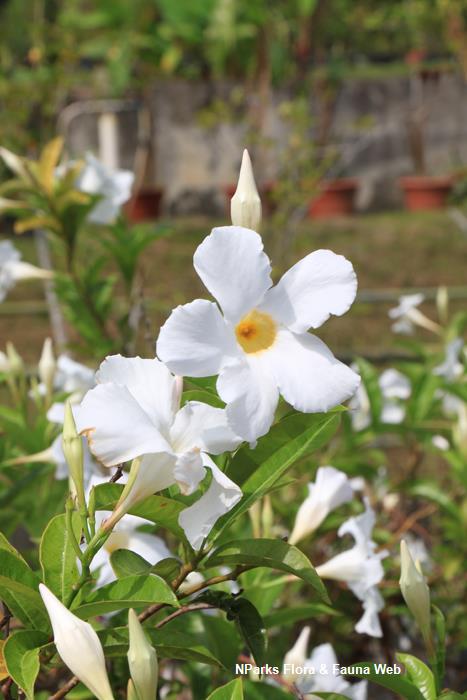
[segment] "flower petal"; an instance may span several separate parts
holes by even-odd
[[[279,397],[277,385],[274,379],[265,369],[258,357],[252,354],[251,358],[224,367],[218,377],[217,388],[219,395],[227,404],[226,408],[228,421],[233,431],[244,439],[252,443],[259,437],[267,433],[272,424]]]
[[[120,355],[106,357],[95,376],[98,384],[112,383],[125,386],[136,401],[148,416],[150,420],[164,435],[168,435],[169,428],[173,421],[176,408],[173,400],[175,389],[175,379],[166,366],[157,359],[143,359],[139,357],[127,358]]]
[[[294,334],[287,330],[283,329],[278,332],[274,345],[259,358],[267,367],[274,378],[284,399],[297,410],[303,412],[316,412],[327,411],[348,399],[354,394],[360,384],[360,377],[347,366],[336,359],[326,345],[318,338],[310,334]]]
[[[203,283],[220,305],[226,318],[234,323],[260,303],[272,283],[270,275],[271,269],[270,261],[264,252],[261,237],[250,229],[237,226],[227,226],[213,229],[211,233],[198,247],[194,256],[194,266]]]
[[[157,353],[160,359],[176,374],[185,376],[198,377],[216,375],[225,361],[225,356],[230,357],[238,354],[233,331],[227,327],[216,304],[203,300],[196,300],[188,304],[180,306],[173,310],[170,316],[160,330],[157,342]]]
[[[357,278],[351,263],[344,257],[327,250],[318,250],[305,257],[284,274],[277,285],[267,293],[261,308],[267,311],[292,331],[300,333],[321,326],[332,315],[340,316],[348,310],[355,299],[357,288]]]
[[[203,455],[203,466],[210,468],[212,472],[212,481],[208,489],[199,500],[181,512],[179,518],[179,524],[183,529],[193,549],[198,550],[218,519],[233,508],[242,497],[242,490],[224,474],[207,455]]]
[[[179,456],[176,463],[174,471],[174,476],[179,487],[183,495],[191,495],[197,488],[200,483],[204,478],[206,473],[201,455],[199,450],[193,449]]]
[[[79,407],[73,409],[78,432],[86,434],[91,451],[105,466],[112,466],[148,453],[171,452],[169,445],[146,413],[126,387],[109,383],[99,385],[87,393]]]
[[[171,431],[171,442],[175,452],[181,453],[196,447],[203,451],[216,455],[226,451],[234,450],[241,442],[241,438],[234,434],[228,424],[226,411],[200,402],[188,402],[177,413]]]
[[[133,506],[155,493],[169,487],[175,483],[174,469],[176,461],[176,456],[163,452],[156,454],[148,454],[143,457],[140,464],[136,478],[129,492],[119,505],[117,510],[121,513],[125,513]]]

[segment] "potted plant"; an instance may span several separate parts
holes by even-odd
[[[414,170],[414,174],[400,178],[399,183],[404,195],[405,206],[409,211],[426,210],[443,208],[446,204],[453,185],[453,179],[451,175],[432,176],[428,174],[427,169],[424,138],[424,128],[427,116],[424,97],[425,82],[430,79],[430,75],[421,69],[421,62],[425,56],[425,51],[412,51],[407,55],[406,60],[411,67],[410,82],[410,108],[408,122],[408,142]]]

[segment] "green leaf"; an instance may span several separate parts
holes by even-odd
[[[0,598],[4,601],[15,617],[26,625],[31,626],[35,629],[46,630],[50,628],[47,614],[38,590],[39,580],[26,563],[10,551],[0,548]]]
[[[21,630],[14,633],[7,639],[3,649],[4,660],[9,674],[13,680],[24,692],[28,700],[33,700],[34,696],[34,684],[40,669],[39,655],[41,646],[48,642],[48,635],[42,632],[35,630]]]
[[[357,361],[358,369],[365,389],[367,393],[370,406],[370,411],[373,424],[379,424],[382,410],[383,402],[381,389],[379,383],[379,376],[372,364],[362,358],[358,358]]]
[[[314,604],[304,605],[296,607],[289,607],[277,610],[263,617],[264,624],[267,629],[274,627],[283,627],[292,625],[299,621],[314,618],[320,615],[338,616],[342,614],[331,607],[323,603],[316,603]]]
[[[409,654],[397,653],[396,656],[397,660],[405,666],[407,676],[410,680],[419,690],[425,699],[426,700],[436,700],[437,694],[435,687],[435,681],[434,676],[430,668],[417,658]]]
[[[415,687],[407,676],[401,675],[390,675],[385,673],[381,667],[385,665],[371,662],[357,662],[352,664],[352,669],[362,669],[363,672],[355,672],[350,675],[365,679],[392,691],[396,694],[407,700],[424,700],[424,696],[417,687]]]
[[[312,694],[319,698],[323,698],[326,700],[348,700],[348,696],[342,696],[344,695],[337,693],[319,692],[315,692]]]
[[[180,561],[171,557],[161,560],[151,567],[151,572],[162,578],[169,583],[173,581],[178,575],[180,573],[181,563]]]
[[[48,587],[60,600],[64,601],[79,577],[76,553],[71,542],[71,536],[67,528],[65,513],[53,517],[44,531],[40,545],[39,556],[42,569],[43,581]],[[75,538],[79,542],[81,528],[79,514],[75,511],[72,515],[72,526]]]
[[[151,568],[151,564],[138,554],[127,549],[117,549],[110,554],[110,563],[115,574],[119,579],[134,575],[147,574]]]
[[[242,683],[241,679],[236,679],[215,690],[208,696],[207,700],[243,700],[244,698]]]
[[[266,663],[267,636],[266,638],[264,623],[261,616],[254,605],[248,599],[238,597],[231,602],[229,611],[227,614],[227,619],[234,620],[243,638],[255,661],[256,665],[260,666]]]
[[[325,587],[308,558],[296,547],[281,540],[259,538],[250,540],[240,540],[227,543],[216,549],[206,562],[206,568],[224,565],[232,566],[243,565],[254,567],[263,567],[272,568],[292,574],[310,584],[322,600],[329,602]]]
[[[132,607],[140,607],[150,605],[154,603],[163,603],[179,608],[179,603],[173,591],[162,578],[152,575],[135,575],[120,579],[100,588],[88,595],[84,601],[79,601],[72,611],[79,617],[85,619]]]
[[[0,530],[0,548],[9,552],[17,557],[26,564],[26,563],[21,555],[9,541],[4,534]]]
[[[243,681],[244,686],[245,700],[290,700],[291,696],[290,693],[271,685],[256,681],[251,681],[246,678]]]
[[[228,475],[242,487],[243,497],[237,506],[219,520],[214,530],[218,534],[230,526],[237,517],[248,510],[255,501],[263,497],[296,461],[327,443],[338,427],[340,419],[337,413],[330,412],[329,414],[294,414],[282,420],[272,428],[268,435],[260,439],[255,450],[243,447],[236,453],[227,470]]]
[[[440,506],[456,520],[461,520],[461,515],[460,511],[453,502],[451,496],[445,492],[440,490],[439,486],[436,482],[431,482],[424,480],[426,481],[418,481],[410,485],[408,491],[412,495],[431,500]]]
[[[157,652],[159,658],[177,659],[202,663],[222,667],[222,663],[194,636],[167,629],[156,629],[149,627],[145,627],[145,632]],[[128,648],[128,627],[101,630],[98,634],[103,644],[106,658],[127,656]]]
[[[186,506],[180,502],[169,498],[154,495],[149,497],[129,510],[130,514],[137,515],[153,522],[159,526],[167,529],[179,538],[186,539],[183,530],[178,524],[178,520],[180,513]],[[119,499],[124,486],[117,484],[106,483],[95,487],[95,496],[96,510],[112,510]]]

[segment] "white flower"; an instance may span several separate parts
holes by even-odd
[[[207,467],[213,476],[209,487],[199,500],[181,512],[179,522],[193,548],[199,548],[218,518],[232,508],[241,499],[241,490],[216,465],[206,453],[217,454],[236,448],[242,441],[228,428],[225,411],[197,402],[188,402],[180,410],[181,384],[158,359],[125,358],[118,355],[106,358],[96,376],[97,386],[87,393],[80,407],[76,408],[76,421],[80,432],[87,435],[92,453],[106,466],[113,466],[142,456],[142,459],[134,485],[120,506],[119,512],[125,512],[134,504],[152,494],[177,483],[182,493],[188,495],[193,493],[206,475]]]
[[[87,153],[85,157],[85,167],[81,170],[76,183],[76,187],[83,192],[94,195],[101,195],[101,199],[92,210],[89,219],[92,223],[101,224],[112,224],[118,215],[121,207],[130,197],[135,174],[130,171],[124,170],[110,171],[93,154]]]
[[[309,495],[301,505],[297,513],[292,533],[289,539],[289,544],[294,544],[316,530],[330,512],[342,504],[351,500],[353,496],[353,488],[346,474],[331,466],[324,466],[317,470],[315,483],[308,484]]]
[[[444,378],[445,380],[450,382],[454,381],[463,374],[464,370],[463,364],[460,360],[464,344],[463,338],[456,338],[447,344],[445,352],[445,357],[443,363],[434,368],[433,373]]]
[[[375,523],[375,515],[365,498],[365,511],[360,515],[349,519],[342,524],[338,531],[340,537],[349,533],[355,540],[355,545],[350,549],[336,555],[327,562],[316,568],[317,574],[321,577],[345,582],[356,597],[368,605],[364,606],[365,614],[356,627],[369,627],[369,618],[372,620],[371,629],[372,636],[381,636],[381,631],[375,623],[374,615],[380,601],[372,589],[381,581],[384,575],[381,559],[387,556],[387,551],[375,552],[376,545],[370,537]],[[372,597],[371,601],[367,598]]]
[[[441,333],[441,327],[426,316],[417,308],[425,299],[424,293],[416,293],[415,294],[403,295],[399,298],[399,305],[389,310],[388,314],[391,319],[395,319],[395,323],[392,326],[392,330],[397,333],[406,334],[413,334],[416,325],[424,328],[437,334]]]
[[[73,360],[63,353],[57,358],[56,369],[54,376],[54,389],[69,394],[68,398],[72,404],[78,403],[87,391],[95,385],[95,372],[87,366]],[[48,414],[48,419],[52,422],[63,423],[64,413],[64,403],[57,402],[50,407]],[[46,387],[42,381],[38,386],[37,390],[43,396],[46,391]]]
[[[358,386],[359,378],[350,368],[337,360],[321,340],[307,332],[310,327],[319,328],[332,314],[341,315],[347,311],[355,298],[357,283],[352,265],[343,257],[326,250],[315,251],[293,266],[273,288],[270,274],[271,266],[259,235],[252,230],[233,226],[217,228],[200,244],[194,256],[194,265],[198,274],[219,305],[201,299],[176,308],[161,329],[157,344],[157,354],[176,374],[199,377],[219,374],[217,388],[219,395],[226,403],[229,422],[236,434],[251,442],[268,432],[273,420],[280,393],[295,409],[304,412],[326,411],[350,397]]]
[[[114,700],[106,671],[104,654],[101,643],[95,631],[90,624],[78,618],[67,609],[44,584],[40,584],[39,590],[48,613],[52,625],[55,645],[58,653],[64,663],[99,700]]]
[[[399,424],[404,420],[405,414],[405,408],[400,402],[410,397],[411,389],[411,384],[407,377],[397,370],[391,368],[382,372],[378,380],[378,382],[383,402],[380,417],[381,422],[387,424]],[[371,416],[370,403],[366,389],[363,383],[361,383],[356,393],[349,402],[350,417],[354,431],[359,431],[368,427],[371,423]]]
[[[102,586],[112,582],[116,578],[110,562],[110,556],[116,549],[127,549],[139,555],[153,565],[166,558],[173,556],[162,539],[155,535],[139,531],[138,528],[151,522],[139,517],[127,514],[117,523],[109,537],[93,559],[91,566],[91,572],[98,572],[97,586]],[[111,515],[109,511],[99,511],[96,515],[96,525],[98,529],[103,521]],[[99,483],[96,479],[93,479],[92,485]]]
[[[4,300],[7,294],[17,281],[32,279],[50,279],[54,274],[48,270],[44,270],[28,263],[21,261],[21,254],[10,241],[4,240],[0,242],[0,302]]]
[[[433,446],[442,451],[447,451],[450,449],[450,445],[449,441],[443,436],[438,434],[433,436],[431,440]]]
[[[292,676],[296,686],[302,694],[307,695],[318,692],[323,693],[338,693],[353,700],[366,700],[367,694],[367,684],[365,680],[351,685],[339,672],[334,671],[339,662],[331,644],[322,644],[313,649],[310,657],[306,659],[306,650],[310,631],[310,627],[303,629],[294,646],[284,657],[283,669],[286,677]],[[288,673],[288,665],[311,670],[314,669],[314,673],[299,675]]]

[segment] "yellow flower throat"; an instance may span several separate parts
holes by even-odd
[[[246,353],[256,353],[267,349],[273,344],[277,333],[277,327],[275,322],[269,314],[253,309],[239,321],[235,329],[236,337],[239,344]]]

